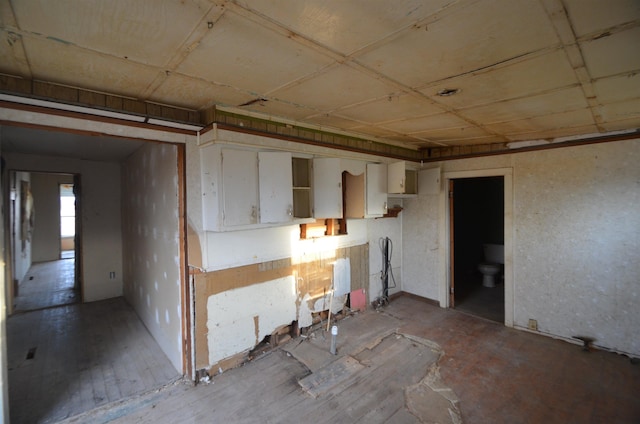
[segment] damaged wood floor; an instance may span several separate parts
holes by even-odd
[[[241,367],[214,377],[212,383],[193,386],[184,383],[172,385],[163,390],[153,392],[113,407],[68,420],[68,423],[83,422],[144,423],[207,422],[260,423],[416,423],[429,422],[452,423],[460,422],[455,394],[442,385],[438,378],[437,361],[441,357],[438,346],[420,338],[402,334],[396,331],[401,322],[390,316],[373,311],[352,317],[348,317],[336,323],[339,328],[337,355],[330,354],[331,334],[319,329],[307,338],[299,338]]]
[[[581,346],[543,336],[507,328],[500,324],[453,310],[440,308],[409,296],[402,296],[392,301],[382,312],[368,311],[340,321],[336,356],[329,354],[330,332],[316,332],[315,337],[297,338],[243,366],[213,377],[212,383],[195,386],[183,380],[120,400],[67,419],[66,423],[192,423],[215,422],[252,423],[325,422],[348,423],[358,422],[375,423],[455,422],[474,423],[640,423],[640,365],[625,356],[598,350],[584,352]]]

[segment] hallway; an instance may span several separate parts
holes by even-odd
[[[135,313],[122,297],[91,303],[67,305],[17,314],[8,318],[7,323],[10,412],[12,423],[54,422],[103,405],[154,389],[182,377],[163,353]]]
[[[71,304],[81,302],[80,292],[74,288],[74,273],[75,259],[73,257],[54,261],[35,263],[30,267],[18,289],[17,295],[14,299],[14,312],[21,312]]]

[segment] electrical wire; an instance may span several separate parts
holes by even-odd
[[[378,241],[382,256],[382,267],[381,274],[382,288],[381,293],[379,297],[381,303],[386,305],[389,301],[388,294],[388,289],[395,288],[397,287],[391,264],[391,260],[393,251],[393,244],[391,239],[387,237],[381,237]],[[388,247],[389,252],[388,256],[385,261],[385,240]],[[387,295],[385,293],[384,281],[387,279]],[[393,285],[388,285],[388,278],[390,275]]]

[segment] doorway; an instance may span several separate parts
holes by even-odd
[[[79,215],[77,197],[79,182],[79,176],[71,174],[19,171],[11,171],[11,197],[10,224],[12,240],[12,272],[14,283],[12,304],[14,312],[25,312],[81,302],[81,286],[78,272],[79,246]]]
[[[450,305],[457,309],[498,322],[504,322],[504,176],[489,176],[485,177],[450,179],[449,183],[451,239],[451,284],[452,288]],[[479,269],[479,265],[484,263],[494,263],[497,274],[487,278]]]

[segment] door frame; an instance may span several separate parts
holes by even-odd
[[[504,252],[505,258],[504,279],[505,309],[504,314],[505,320],[504,324],[509,327],[514,327],[514,289],[513,272],[514,268],[513,243],[514,231],[513,206],[513,168],[494,168],[489,169],[443,172],[443,189],[440,193],[440,215],[444,219],[440,219],[439,238],[439,245],[446,247],[440,250],[441,275],[439,289],[439,302],[441,307],[448,308],[452,307],[450,299],[452,284],[452,244],[449,192],[450,180],[454,179],[499,176],[504,177]]]

